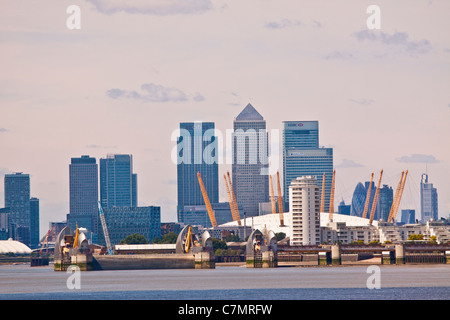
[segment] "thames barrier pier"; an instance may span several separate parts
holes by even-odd
[[[65,227],[58,236],[55,243],[54,271],[66,271],[69,266],[74,265],[78,267],[81,271],[102,270],[121,270],[144,269],[215,269],[215,258],[212,243],[212,239],[209,233],[205,231],[200,239],[193,233],[190,225],[187,225],[179,234],[176,245],[176,253],[163,253],[131,255],[125,254],[115,254],[95,255],[90,251],[86,237],[83,233],[79,233],[77,229],[74,233],[69,227]]]

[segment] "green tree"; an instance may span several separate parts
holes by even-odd
[[[419,240],[423,240],[424,238],[423,234],[411,234],[408,238],[408,240],[412,241]]]
[[[175,244],[177,240],[178,236],[177,234],[173,232],[169,232],[168,234],[164,235],[161,241],[161,243],[166,244]]]
[[[221,249],[225,250],[228,249],[226,242],[224,241],[219,240],[215,238],[212,238],[213,246],[213,250],[216,251],[217,249]]]
[[[148,244],[149,242],[144,236],[136,233],[135,233],[127,236],[125,239],[121,240],[119,244]]]
[[[282,232],[278,232],[280,233],[276,233],[275,236],[277,240],[278,241],[279,241],[283,240],[286,236],[286,234]]]

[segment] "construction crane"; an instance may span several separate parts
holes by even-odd
[[[277,213],[276,206],[275,198],[274,193],[273,186],[272,177],[270,174],[269,176],[270,190],[271,198],[272,214],[276,214]]]
[[[402,171],[400,179],[398,183],[397,188],[395,193],[393,202],[391,206],[390,212],[387,220],[388,222],[391,221],[393,215],[393,211],[395,210],[396,205],[400,191],[404,175],[404,171]]]
[[[398,190],[398,195],[396,191],[396,198],[391,208],[391,211],[389,216],[388,221],[394,223],[396,219],[397,212],[400,205],[402,195],[406,181],[407,176],[408,174],[408,170],[406,170],[403,176],[403,172],[402,171],[402,176],[399,184],[400,188]]]
[[[368,209],[370,200],[372,184],[373,180],[374,173],[371,173],[371,177],[367,193],[366,198],[364,209],[362,217],[365,218],[367,218]]]
[[[197,172],[197,175],[199,183],[204,200],[206,207],[211,223],[213,227],[217,227],[217,224],[213,210],[208,196],[202,179],[201,176],[200,172]]]
[[[42,245],[39,252],[39,255],[42,254],[44,247],[46,247],[46,253],[48,253],[48,238],[50,234],[50,230],[49,229],[43,240],[42,241]]]
[[[374,219],[375,212],[377,205],[379,193],[382,178],[383,172],[383,168],[380,173],[380,176],[378,182],[377,187],[374,198],[371,210],[369,225],[372,225],[372,223]]]
[[[320,212],[324,212],[325,210],[325,174],[324,172],[322,182],[321,197],[321,201]]]
[[[230,190],[229,183],[231,184],[231,180],[230,182],[228,182],[227,177],[224,173],[224,178],[227,192],[230,208],[231,214],[232,212],[232,217],[234,221],[237,221],[239,226],[241,225],[240,217],[239,212],[236,212],[235,203],[234,204],[234,199],[231,194]]]
[[[107,227],[103,210],[101,205],[99,201],[98,203],[98,207],[100,219],[103,231],[107,249],[107,251],[109,255],[113,255],[113,252],[110,240],[109,233]]]
[[[277,170],[277,180],[278,198],[278,203],[280,219],[280,226],[284,226],[284,217],[283,204],[283,200],[281,192],[281,187],[279,175],[279,173]]]
[[[334,208],[334,202],[335,184],[335,175],[336,171],[334,169],[333,171],[332,182],[330,198],[329,209],[329,221],[331,222],[333,218]]]
[[[238,223],[239,227],[241,224],[240,215],[238,206],[237,199],[235,194],[233,185],[231,179],[229,171],[227,171],[228,181],[229,183],[231,196],[233,200],[233,205],[236,216]]]

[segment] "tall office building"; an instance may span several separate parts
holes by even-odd
[[[39,199],[34,197],[30,199],[30,247],[33,248],[38,248],[40,239],[39,236],[39,225],[40,221],[39,216],[40,211],[39,208]]]
[[[292,222],[290,222],[291,234],[290,245],[314,245],[320,243],[320,189],[315,176],[301,176],[292,181],[289,187],[289,204]]]
[[[382,219],[387,222],[393,201],[393,188],[388,185],[383,185],[379,192],[379,196],[377,206],[377,216],[374,218],[378,220]]]
[[[259,214],[259,204],[265,202],[269,201],[268,151],[268,134],[266,128],[266,121],[251,104],[248,104],[236,118],[233,123],[234,132],[232,138],[233,157],[232,170],[232,182],[238,204],[242,204],[245,213],[247,217],[256,216]]]
[[[330,199],[333,170],[333,148],[319,148],[319,128],[318,121],[283,121],[283,189],[285,206],[289,203],[289,187],[292,181],[301,176],[316,176],[320,191],[322,187],[323,175],[325,173],[325,211],[328,212]]]
[[[12,238],[29,246],[31,245],[30,241],[31,241],[30,227],[31,223],[30,216],[30,175],[18,172],[20,173],[6,174],[4,180],[4,185],[5,207],[9,209],[9,233]]]
[[[178,151],[177,156],[177,197],[178,195],[177,212],[178,222],[184,222],[186,212],[183,206],[201,205],[205,204],[196,172],[200,172],[208,196],[211,203],[219,203],[219,186],[218,163],[217,159],[218,153],[218,142],[215,133],[215,124],[212,122],[185,122],[180,124],[180,135],[177,142]]]
[[[109,155],[104,159],[100,159],[100,200],[103,208],[114,207],[137,207],[137,175],[133,173],[133,163],[132,155],[124,154],[116,154],[114,155]]]
[[[421,221],[424,223],[431,219],[438,220],[438,198],[437,189],[433,187],[433,184],[428,181],[428,174],[422,174],[420,186],[421,206]]]
[[[84,155],[79,158],[72,158],[69,167],[69,177],[70,211],[67,217],[67,223],[70,228],[75,230],[77,223],[79,227],[84,227],[90,232],[97,233],[98,223],[98,166],[95,158],[89,157],[88,155]]]

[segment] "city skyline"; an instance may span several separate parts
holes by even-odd
[[[66,28],[67,3],[3,1],[0,7],[1,58],[0,125],[0,175],[17,172],[30,174],[32,195],[40,199],[41,235],[46,232],[50,221],[63,221],[69,211],[69,187],[68,164],[71,158],[87,154],[98,159],[110,153],[133,154],[133,170],[139,173],[138,206],[161,205],[161,221],[176,221],[176,167],[169,158],[176,142],[171,141],[171,133],[178,128],[180,122],[199,121],[214,121],[216,130],[223,132],[233,128],[233,118],[250,102],[263,115],[269,132],[274,128],[282,132],[282,121],[320,121],[320,141],[333,149],[336,183],[335,208],[342,197],[348,205],[357,182],[368,181],[371,173],[385,172],[382,183],[395,187],[402,171],[408,169],[409,173],[401,209],[416,209],[416,218],[420,213],[420,176],[426,172],[439,194],[439,218],[450,214],[450,152],[446,145],[450,132],[450,98],[448,94],[450,63],[450,40],[446,35],[450,22],[446,13],[450,11],[450,3],[431,1],[395,4],[379,0],[382,21],[380,30],[368,30],[366,24],[368,3],[349,1],[344,4],[328,1],[324,3],[288,1],[284,2],[249,0],[241,3],[203,0],[205,4],[183,9],[175,5],[162,11],[136,2],[134,9],[117,0],[108,8],[101,5],[102,1],[78,1],[81,11],[81,30],[70,30]],[[224,183],[220,178],[219,201],[227,201]],[[219,177],[231,169],[231,165],[219,165]],[[4,207],[4,186],[0,183],[0,207]],[[280,152],[280,174],[283,165]]]

